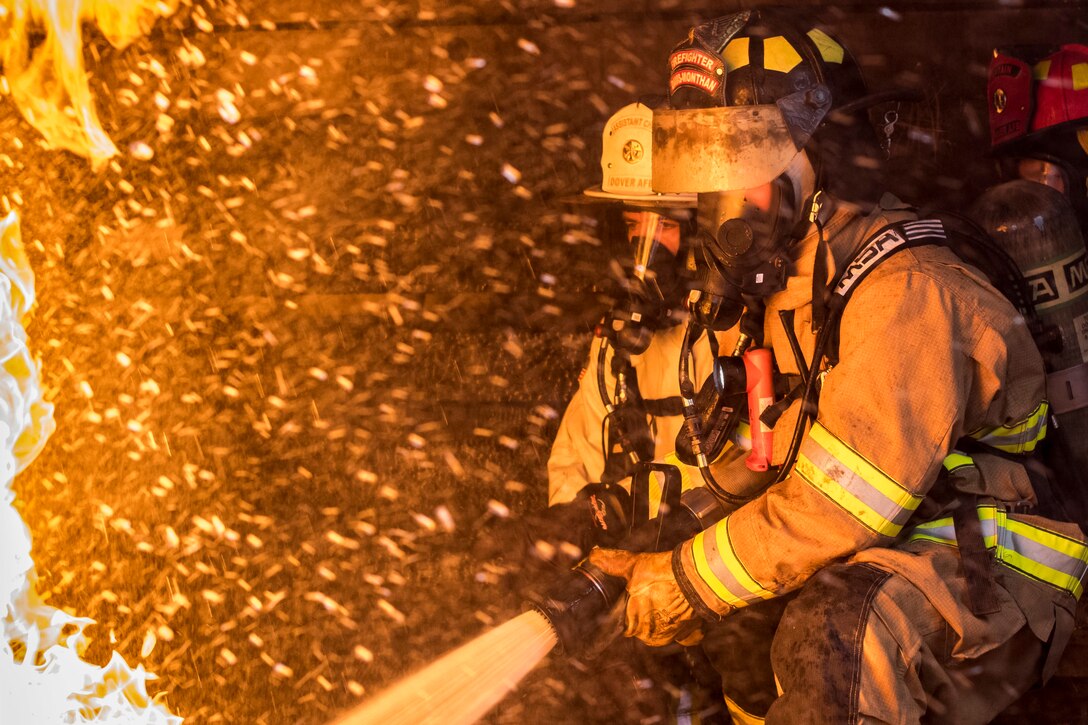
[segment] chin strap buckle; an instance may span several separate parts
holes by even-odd
[[[823,190],[819,190],[813,195],[808,216],[808,221],[811,223],[816,223],[819,218],[819,214],[823,206]]]

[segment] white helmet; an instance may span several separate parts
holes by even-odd
[[[652,151],[653,111],[642,103],[633,103],[622,108],[611,117],[605,125],[602,137],[603,144],[601,158],[602,180],[600,185],[584,190],[584,195],[596,199],[624,202],[636,206],[676,208],[695,208],[697,204],[697,195],[693,193],[655,193],[651,188],[652,172],[651,160]]]

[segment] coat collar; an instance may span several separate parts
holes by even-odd
[[[867,214],[857,207],[831,199],[825,203],[825,210],[821,215],[824,220],[824,236],[828,243],[828,283],[835,279],[857,251],[857,246],[869,237],[873,231],[891,222],[914,217],[913,209],[890,194],[885,194],[878,204]],[[767,298],[767,307],[779,310],[798,309],[812,302],[812,279],[819,238],[815,225],[810,225],[809,233],[794,245],[791,260],[793,268],[785,289]]]

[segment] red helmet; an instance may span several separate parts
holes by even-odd
[[[1030,141],[1049,134],[1051,129],[1061,127],[1075,131],[1077,126],[1088,126],[1088,45],[1068,44],[1037,60],[1024,53],[1007,53],[996,49],[990,64],[988,86],[988,104],[992,149],[997,150],[1019,140]]]
[[[1084,231],[1088,235],[1088,45],[1069,44],[1054,48],[1022,48],[1007,52],[996,50],[990,65],[988,88],[988,104],[992,150],[1004,166],[1015,160],[1017,167],[1014,176],[1049,185],[1067,195],[1074,207]]]
[[[1088,46],[1071,44],[1064,46],[1057,52],[1037,63],[1034,68],[1034,75],[1039,81],[1036,90],[1036,111],[1032,120],[1031,130],[1036,131],[1076,120],[1088,125]]]

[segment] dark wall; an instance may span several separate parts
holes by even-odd
[[[57,410],[58,431],[41,459],[15,484],[50,601],[99,620],[90,656],[105,661],[112,647],[157,673],[171,707],[199,722],[318,722],[367,693],[517,610],[517,602],[467,550],[474,531],[500,503],[516,511],[543,505],[544,467],[551,438],[588,346],[590,328],[607,304],[594,289],[615,251],[595,233],[594,216],[559,199],[596,181],[600,128],[611,111],[645,94],[660,94],[666,53],[693,21],[727,12],[737,2],[516,2],[211,3],[183,10],[126,51],[113,50],[92,34],[90,55],[100,114],[123,155],[98,175],[82,159],[44,149],[9,103],[0,114],[0,192],[20,211],[38,280],[39,306],[29,331]],[[927,100],[901,112],[894,186],[919,201],[957,205],[988,179],[982,93],[989,49],[996,44],[1088,38],[1084,3],[921,2],[824,4],[803,2],[837,25],[875,87],[897,84],[922,88]],[[557,661],[530,680],[496,717],[513,722],[571,716],[617,718],[581,677]],[[219,112],[221,90],[233,93],[241,120],[229,124]],[[143,659],[138,654],[147,631],[157,632],[157,647]],[[148,162],[127,151],[142,140],[156,151]],[[172,127],[159,119],[155,93],[165,98]]]

